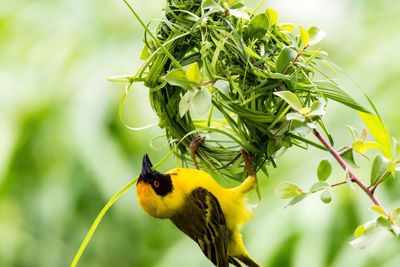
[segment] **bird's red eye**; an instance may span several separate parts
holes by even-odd
[[[153,183],[154,187],[158,188],[160,185],[159,181],[155,180]]]

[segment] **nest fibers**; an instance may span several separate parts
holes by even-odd
[[[309,144],[316,145],[303,136],[317,123],[323,126],[321,119],[328,99],[340,102],[354,109],[367,111],[341,90],[330,76],[322,72],[321,68],[330,67],[326,53],[311,48],[325,36],[318,28],[312,27],[307,30],[299,26],[299,34],[294,34],[294,26],[290,24],[279,24],[277,12],[269,8],[264,11],[246,8],[240,1],[230,0],[217,1],[209,0],[168,0],[165,9],[165,15],[154,32],[150,31],[130,5],[131,10],[141,23],[145,30],[144,40],[145,44],[141,57],[145,62],[139,71],[133,76],[120,76],[113,80],[128,81],[129,85],[135,82],[143,82],[148,87],[151,104],[159,119],[159,127],[164,128],[171,147],[176,155],[185,162],[190,162],[189,144],[194,137],[199,135],[206,137],[205,142],[197,149],[197,157],[202,166],[236,179],[242,179],[245,174],[243,160],[240,152],[242,148],[253,156],[253,169],[266,171],[265,164],[275,164],[274,159],[279,152],[293,145],[305,147]]]

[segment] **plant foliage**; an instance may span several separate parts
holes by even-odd
[[[336,101],[362,112],[369,112],[342,90],[330,75],[321,72],[320,64],[329,65],[326,52],[311,48],[323,38],[325,34],[315,26],[307,30],[300,26],[298,33],[292,24],[279,23],[277,13],[271,8],[259,11],[245,7],[241,1],[187,0],[168,0],[165,9],[165,14],[154,33],[142,22],[146,32],[144,38],[145,45],[141,57],[145,62],[136,75],[120,76],[114,80],[131,82],[143,82],[150,90],[149,96],[152,106],[159,118],[159,127],[164,128],[171,147],[177,142],[182,140],[173,152],[185,162],[189,157],[189,144],[192,138],[198,135],[206,136],[205,143],[198,148],[197,153],[204,167],[221,172],[226,176],[241,180],[245,175],[243,160],[240,156],[240,150],[244,149],[253,156],[253,168],[257,171],[264,168],[265,164],[271,163],[275,165],[274,159],[278,151],[296,145],[303,147],[313,143],[303,137],[310,125],[302,116],[294,115],[293,110],[322,124],[321,117],[328,99]]]

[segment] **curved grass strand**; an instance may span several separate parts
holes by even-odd
[[[124,2],[136,18],[143,28],[153,39],[157,44],[157,45],[161,46],[166,55],[169,57],[176,67],[181,68],[182,68],[182,66],[168,50],[164,47],[163,47],[159,41],[153,34],[140,17],[129,2],[127,0],[123,0]]]
[[[79,262],[80,259],[87,246],[98,226],[105,215],[111,207],[120,197],[123,193],[124,193],[134,185],[138,179],[138,177],[137,177],[132,180],[115,194],[111,197],[111,198],[102,209],[97,216],[94,221],[75,255],[70,267],[76,267]]]
[[[130,130],[135,131],[139,131],[147,129],[157,125],[159,123],[155,122],[141,127],[132,127],[128,125],[128,124],[124,122],[122,111],[127,95],[128,96],[132,82],[130,82],[126,84],[126,85],[124,93],[120,101],[118,110],[119,118],[124,127],[125,127]]]

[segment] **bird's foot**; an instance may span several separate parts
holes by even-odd
[[[254,172],[252,168],[253,159],[251,155],[246,151],[242,148],[241,151],[240,151],[245,163],[245,166],[247,171],[250,176],[255,176]]]
[[[190,150],[191,158],[192,160],[195,165],[196,169],[199,169],[198,163],[197,162],[196,155],[198,147],[204,143],[205,137],[199,136],[195,136],[190,143]]]

